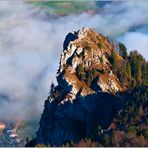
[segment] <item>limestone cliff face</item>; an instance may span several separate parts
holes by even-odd
[[[61,55],[60,64],[57,75],[57,79],[58,85],[51,90],[51,94],[45,102],[45,107],[40,121],[40,125],[39,129],[37,133],[37,143],[41,143],[53,145],[60,146],[65,143],[72,140],[77,141],[81,138],[87,136],[91,136],[96,126],[101,125],[102,128],[108,128],[113,117],[116,111],[120,105],[120,99],[115,95],[119,92],[123,91],[123,89],[118,78],[114,75],[110,61],[111,54],[114,48],[110,42],[103,35],[95,33],[92,29],[84,28],[76,32],[69,33],[66,37],[63,46],[63,51]],[[119,61],[123,61],[122,57],[118,56]]]
[[[57,79],[60,86],[67,91],[70,91],[68,95],[74,96],[71,99],[73,100],[77,94],[78,93],[83,96],[88,96],[86,95],[90,94],[96,93],[96,91],[101,91],[111,93],[115,93],[119,91],[122,91],[122,88],[118,79],[113,73],[112,71],[112,67],[109,61],[109,58],[113,49],[113,47],[105,37],[100,34],[95,33],[93,30],[86,28],[83,29],[77,32],[69,33],[66,38],[64,42],[64,49],[61,56],[60,65]],[[94,90],[91,86],[94,85],[100,89],[94,91]],[[87,78],[91,79],[89,80],[92,85],[87,84]],[[92,83],[93,82],[91,81],[95,79],[96,81]],[[118,55],[120,57],[120,61],[122,58]],[[83,79],[80,78],[83,77]],[[78,68],[80,67],[81,69]]]

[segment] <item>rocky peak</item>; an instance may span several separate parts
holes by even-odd
[[[72,32],[67,35],[65,39],[63,47],[64,47],[64,49],[61,55],[60,65],[59,68],[57,77],[58,83],[65,91],[69,92],[68,95],[71,100],[76,98],[76,96],[78,93],[83,96],[86,96],[90,94],[96,93],[97,91],[101,91],[115,94],[116,93],[123,90],[118,79],[114,74],[112,70],[112,66],[109,60],[109,58],[111,55],[113,48],[114,48],[110,42],[103,35],[99,34],[98,34],[91,29],[87,28],[83,28],[83,29],[76,32]]]
[[[105,129],[109,127],[112,120],[116,112],[119,108],[121,104],[121,99],[115,94],[123,90],[121,86],[120,82],[116,76],[113,72],[112,64],[110,62],[110,57],[114,48],[110,42],[103,35],[95,33],[92,29],[84,28],[76,32],[72,32],[67,35],[64,42],[63,47],[63,51],[61,55],[60,64],[57,75],[57,80],[58,84],[56,87],[52,87],[50,94],[48,98],[45,102],[45,106],[40,122],[40,126],[37,132],[37,136],[36,141],[37,144],[49,144],[52,146],[61,146],[67,142],[72,141],[78,141],[82,138],[91,136],[94,132],[98,125]],[[123,60],[119,55],[118,56],[118,60]]]

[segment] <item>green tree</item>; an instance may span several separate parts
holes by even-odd
[[[137,64],[137,69],[136,78],[139,85],[142,83],[142,75],[140,63],[139,61]]]
[[[55,87],[53,82],[52,84],[51,82],[50,90],[50,94],[52,94],[52,92],[53,92]]]
[[[88,71],[87,76],[87,85],[90,86],[91,84],[92,79],[93,81],[93,73],[90,69],[90,71]]]
[[[114,50],[113,49],[110,59],[110,61],[113,67],[113,71],[116,72],[117,66],[117,52]]]
[[[79,64],[77,67],[78,76],[83,70],[83,68],[82,64]]]
[[[136,84],[136,79],[134,78],[132,78],[132,88],[136,87],[137,83]]]
[[[98,43],[98,47],[101,49],[104,47],[102,43],[100,43],[102,42]]]
[[[79,64],[77,67],[76,71],[79,79],[81,80],[85,80],[86,79],[83,66],[81,65],[83,64]]]
[[[119,77],[120,81],[122,84],[123,86],[125,82],[126,84],[128,75],[127,72],[126,67],[126,63],[124,63],[126,62],[122,63],[119,65],[118,66],[118,71],[117,76]]]
[[[128,61],[127,68],[127,76],[130,83],[132,78],[131,73],[131,66],[129,62]]]
[[[92,72],[93,77],[97,75],[98,73],[99,72],[95,69],[93,69]]]
[[[119,53],[123,58],[124,59],[128,58],[127,57],[127,50],[126,46],[122,43],[119,43]]]
[[[142,82],[145,86],[146,85],[148,84],[148,64],[145,60],[142,64]]]
[[[128,128],[128,132],[131,134],[136,135],[137,133],[136,127],[135,126],[131,126]]]
[[[142,73],[141,69],[142,69],[141,65],[142,65],[143,58],[140,54],[139,55],[137,51],[134,51],[130,52],[130,60],[132,75],[132,77],[135,78],[137,85],[141,85],[142,81]]]

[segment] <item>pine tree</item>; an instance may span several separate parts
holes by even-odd
[[[127,76],[130,83],[132,78],[131,73],[131,66],[129,62],[128,61],[127,68]]]
[[[132,77],[135,78],[136,82],[137,85],[141,85],[142,81],[142,73],[141,69],[143,69],[141,67],[143,59],[143,58],[139,53],[138,55],[137,51],[132,51],[134,52],[130,52],[130,60],[132,75]]]
[[[53,82],[52,84],[51,82],[50,90],[50,94],[51,96],[53,92],[55,87]]]
[[[83,71],[83,67],[81,63],[80,65],[78,65],[77,69],[78,75]]]
[[[127,57],[127,50],[126,46],[122,43],[119,43],[119,53],[123,58],[124,59],[128,58]]]
[[[112,53],[111,58],[111,62],[113,67],[113,71],[116,72],[117,66],[117,54],[115,50],[113,50]]]
[[[77,66],[77,71],[76,69],[77,73],[77,74],[80,80],[81,79],[82,81],[83,73],[83,68],[82,64],[81,64]]]
[[[136,79],[134,78],[132,78],[132,88],[136,87],[137,83],[136,84]]]
[[[144,60],[142,64],[142,83],[143,85],[147,85],[148,83],[148,63]]]
[[[136,135],[137,133],[136,127],[135,126],[131,126],[128,128],[128,132],[131,134]]]
[[[142,82],[142,75],[140,63],[139,61],[137,64],[137,71],[136,76],[137,82],[140,86]]]
[[[92,71],[89,71],[87,75],[87,85],[90,86],[91,84],[92,79],[93,81],[93,76]]]
[[[118,65],[116,67],[116,74],[122,84],[124,85],[124,84],[127,80],[127,74],[126,67],[126,63],[118,63]]]

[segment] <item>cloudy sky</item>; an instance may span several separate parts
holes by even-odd
[[[0,102],[0,120],[4,117],[14,118],[13,117],[27,118],[35,113],[41,114],[43,108],[43,104],[48,94],[51,82],[56,82],[55,78],[58,67],[61,51],[62,53],[62,44],[67,33],[72,31],[81,29],[83,27],[90,27],[101,33],[114,39],[114,40],[123,42],[128,47],[128,51],[137,50],[148,60],[148,2],[142,0],[126,1],[109,3],[103,6],[102,10],[95,14],[87,14],[86,12],[82,13],[59,17],[55,19],[51,18],[44,10],[26,3],[17,1],[14,2],[10,1],[0,1]]]

